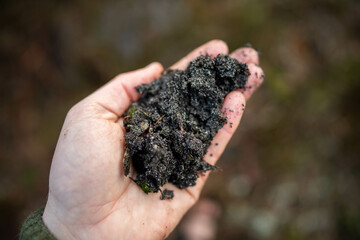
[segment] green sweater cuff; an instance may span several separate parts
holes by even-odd
[[[54,236],[52,235],[45,225],[42,219],[42,216],[44,211],[44,207],[42,207],[37,210],[31,214],[29,216],[25,221],[21,229],[19,240],[55,240]]]

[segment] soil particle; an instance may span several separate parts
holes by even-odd
[[[217,169],[202,159],[218,130],[223,127],[227,119],[222,114],[221,109],[225,96],[230,92],[236,89],[245,88],[249,73],[247,65],[231,58],[227,55],[219,55],[213,59],[208,56],[203,55],[191,62],[185,71],[169,70],[151,83],[139,86],[135,89],[142,95],[139,101],[132,104],[124,115],[124,126],[127,132],[125,137],[126,151],[124,157],[124,164],[125,176],[130,173],[130,161],[137,175],[135,179],[131,178],[146,193],[161,191],[161,199],[170,199],[174,197],[173,191],[160,189],[165,183],[171,183],[181,189],[196,185],[198,175],[210,170]]]
[[[162,189],[158,189],[161,191],[161,196],[160,199],[163,200],[168,199],[172,199],[174,196],[174,194],[172,190],[164,189],[166,190],[162,191],[160,190]]]

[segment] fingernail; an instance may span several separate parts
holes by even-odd
[[[245,47],[252,48],[252,44],[250,43],[246,43],[242,46]]]

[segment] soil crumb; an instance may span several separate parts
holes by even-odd
[[[181,189],[194,186],[199,175],[217,168],[202,160],[218,130],[223,127],[227,119],[222,114],[221,109],[225,96],[233,90],[244,88],[250,74],[247,65],[225,55],[219,55],[212,59],[207,55],[202,55],[192,61],[184,71],[178,70],[168,70],[160,77],[151,83],[139,86],[135,89],[142,95],[138,102],[132,104],[124,115],[124,125],[127,132],[125,136],[126,149],[124,159],[125,176],[129,174],[131,162],[136,174],[136,179],[130,178],[146,193],[161,191],[161,199],[170,199],[174,197],[173,191],[166,189],[162,192],[161,187],[167,183],[171,183]]]

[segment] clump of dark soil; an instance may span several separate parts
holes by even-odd
[[[218,130],[226,123],[226,118],[221,114],[221,109],[225,96],[230,92],[236,89],[244,88],[249,75],[247,65],[231,58],[227,55],[219,55],[213,59],[208,56],[201,56],[190,63],[186,70],[169,70],[151,83],[139,86],[135,89],[141,94],[141,98],[128,109],[124,116],[124,123],[127,133],[125,137],[126,143],[126,150],[124,158],[125,175],[129,175],[130,165],[130,160],[137,174],[135,181],[145,193],[161,191],[161,199],[170,199],[174,196],[172,191],[159,189],[166,183],[172,183],[181,189],[195,185],[198,175],[210,170],[217,169],[203,160],[205,154]]]

